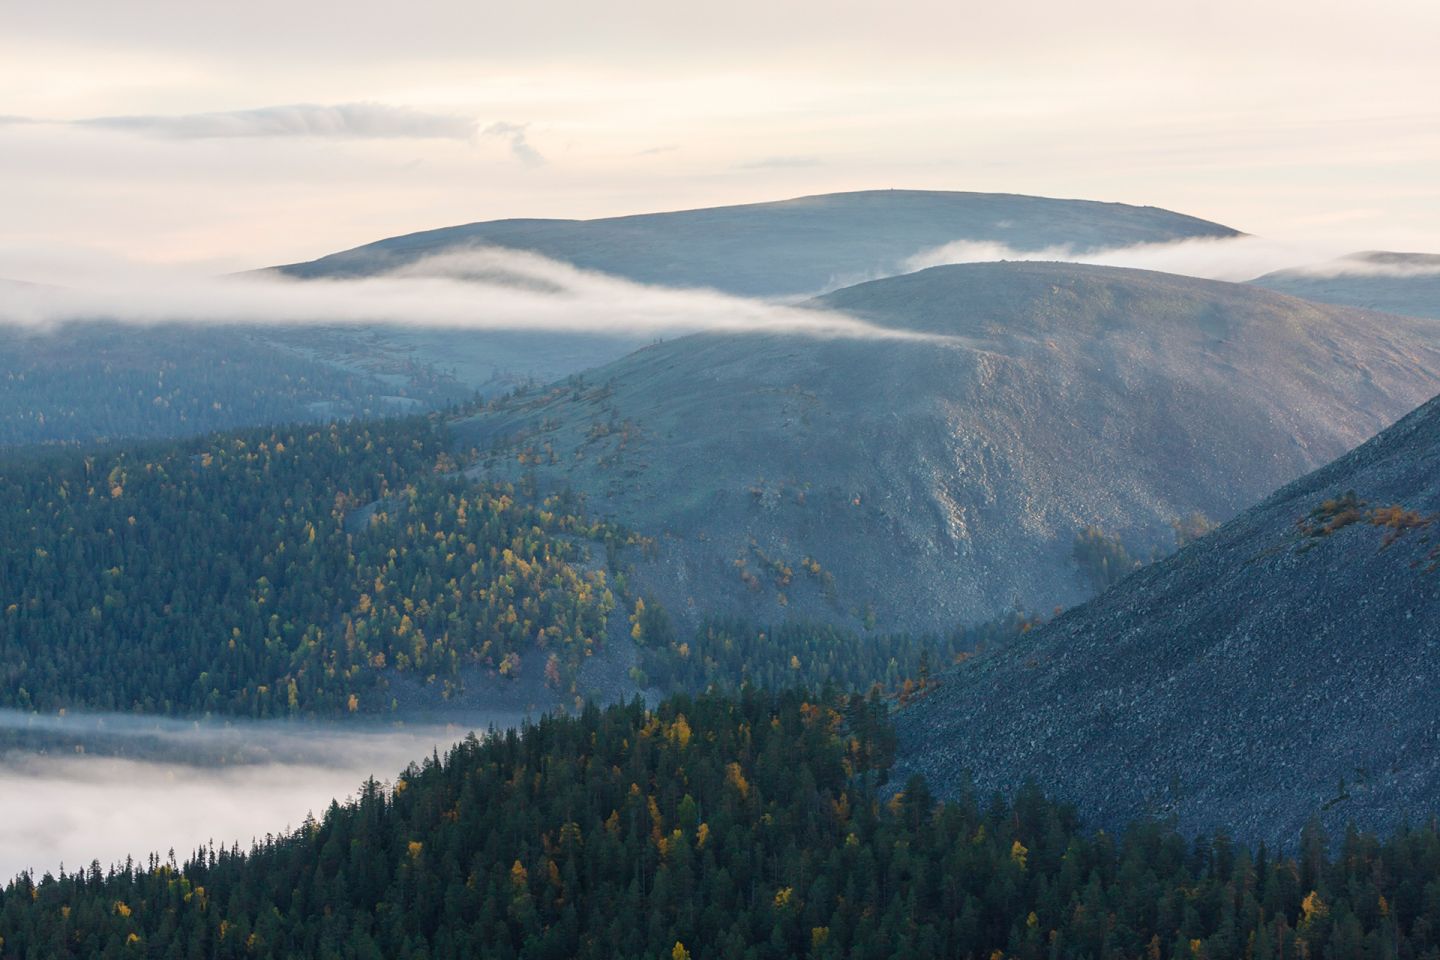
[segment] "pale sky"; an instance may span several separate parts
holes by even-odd
[[[1159,205],[1271,237],[1352,247],[1440,251],[1440,4],[1430,0],[1219,0],[992,3],[733,0],[725,3],[431,0],[198,3],[193,0],[0,0],[0,276],[56,281],[66,265],[110,258],[214,272],[307,258],[401,232],[506,216],[590,217],[886,187],[1016,192]]]

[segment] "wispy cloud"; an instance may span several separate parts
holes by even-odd
[[[1068,246],[1057,246],[1036,250],[1017,250],[996,242],[958,241],[925,251],[907,259],[903,265],[906,270],[914,271],[945,264],[1000,261],[1060,261],[1151,270],[1216,280],[1245,281],[1270,272],[1334,257],[1341,252],[1332,245],[1287,242],[1252,236],[1230,238],[1202,238],[1164,243],[1142,244],[1097,251],[1079,252]]]
[[[1366,251],[1354,253],[1328,261],[1295,267],[1284,272],[1292,274],[1321,278],[1348,277],[1378,277],[1402,279],[1407,278],[1440,277],[1440,255],[1434,254]]]
[[[527,140],[528,125],[502,121],[490,124],[483,132],[485,136],[494,136],[508,139],[511,152],[523,165],[530,167],[539,167],[547,161]]]
[[[352,103],[332,105],[302,104],[270,106],[246,110],[170,115],[105,116],[74,121],[74,125],[133,133],[156,138],[184,140],[227,138],[276,138],[303,137],[343,139],[468,139],[474,135],[478,126],[473,118],[375,103]]]
[[[476,330],[562,331],[669,336],[706,331],[872,339],[943,340],[947,338],[877,326],[838,312],[780,305],[706,290],[653,287],[572,266],[529,253],[491,247],[435,256],[383,275],[355,279],[297,280],[271,273],[207,279],[111,270],[87,285],[14,289],[0,300],[0,323],[44,328],[84,319],[134,323],[319,324],[380,323]]]

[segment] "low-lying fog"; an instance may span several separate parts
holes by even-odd
[[[320,816],[332,800],[349,798],[367,777],[390,781],[407,766],[438,749],[441,755],[469,732],[519,724],[520,715],[466,716],[464,724],[338,727],[315,724],[194,723],[102,715],[43,717],[0,710],[0,884],[26,869],[39,875],[63,865],[70,871],[98,860],[104,867],[132,855],[139,863],[156,851],[163,857],[172,849],[181,861],[202,843],[242,844],[301,825],[308,812]]]

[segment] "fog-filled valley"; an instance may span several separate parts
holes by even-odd
[[[71,0],[0,4],[0,960],[1440,960],[1440,56],[1440,5],[1422,0],[1022,3],[582,3]]]
[[[500,57],[486,97],[518,97],[533,122],[459,106],[466,83],[374,54],[360,73],[434,100],[425,110],[369,101],[236,106],[63,107],[65,83],[11,113],[0,82],[0,168],[20,162],[57,217],[33,238],[0,223],[0,848],[0,960],[75,958],[632,960],[938,958],[973,960],[1436,960],[1440,946],[1440,253],[1440,237],[1412,227],[1374,182],[1408,182],[1394,142],[1382,176],[1358,134],[1327,170],[1367,169],[1365,199],[1303,207],[1318,176],[1294,177],[1266,150],[1241,151],[1143,106],[1169,69],[1147,69],[1096,96],[1082,82],[960,85],[1013,129],[1012,157],[1048,142],[1053,170],[1099,169],[1044,196],[1014,192],[975,143],[886,167],[887,133],[964,100],[916,74],[882,98],[788,99],[789,85],[726,66],[722,82],[612,86],[625,58],[609,59],[567,127],[563,43],[539,74]],[[776,145],[852,125],[874,134],[828,160],[790,151],[713,163],[736,144],[732,100],[754,80]],[[285,176],[195,214],[168,212],[167,192],[258,176],[274,162]],[[1118,98],[1140,111],[1105,136],[1041,105]],[[684,94],[642,142],[595,146],[604,123]],[[197,65],[175,61],[172,75],[115,69],[121,100],[181,89]],[[100,146],[116,171],[69,181],[91,156],[67,147],[33,173],[49,141]],[[666,143],[688,123],[730,130],[704,154]],[[466,35],[482,46],[531,14],[516,7]],[[326,27],[359,38],[377,25],[359,7]],[[383,48],[434,25],[388,15]],[[129,179],[167,157],[164,191]],[[51,176],[92,203],[80,212],[54,193]],[[316,76],[347,76],[317,43]],[[636,35],[699,11],[665,10]],[[1278,128],[1256,115],[1224,136]],[[380,202],[404,182],[414,209]],[[322,191],[332,222],[303,212]]]
[[[206,843],[247,846],[256,839],[298,828],[309,815],[321,816],[333,800],[353,796],[369,777],[391,783],[413,762],[438,750],[443,753],[473,730],[483,737],[491,726],[516,726],[522,718],[513,713],[459,716],[443,727],[427,723],[340,727],[316,722],[295,724],[165,720],[127,715],[72,713],[59,716],[0,710],[0,789],[7,798],[0,826],[0,870],[7,878],[27,870],[38,875],[99,862],[104,868],[132,857],[141,864],[152,854],[185,856]]]

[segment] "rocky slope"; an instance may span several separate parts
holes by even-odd
[[[1251,282],[1265,288],[1315,301],[1373,309],[1404,315],[1440,319],[1440,255],[1372,251],[1352,254],[1331,263],[1273,272]]]
[[[1028,775],[1102,825],[1116,826],[1145,813],[1175,814],[1188,831],[1221,827],[1247,839],[1292,844],[1306,820],[1318,814],[1334,836],[1348,822],[1379,830],[1440,812],[1440,483],[1440,399],[1436,399],[1352,453],[1288,486],[1218,530],[1004,649],[971,658],[944,677],[940,689],[899,714],[900,737],[907,770],[922,770],[941,791],[954,790],[968,770],[981,788],[1008,789]]]
[[[997,263],[943,267],[847,288],[817,302],[897,332],[894,338],[857,339],[708,334],[664,342],[541,394],[523,397],[459,424],[464,441],[490,453],[481,470],[581,491],[593,513],[612,516],[657,539],[657,559],[636,571],[645,586],[681,616],[725,609],[764,620],[796,617],[934,629],[995,616],[1017,603],[1033,611],[1080,602],[1091,593],[1070,557],[1076,533],[1092,523],[1122,536],[1135,554],[1173,546],[1172,522],[1195,511],[1220,520],[1357,444],[1440,389],[1440,350],[1421,322],[1305,303],[1251,287],[1128,270],[1049,263]]]

